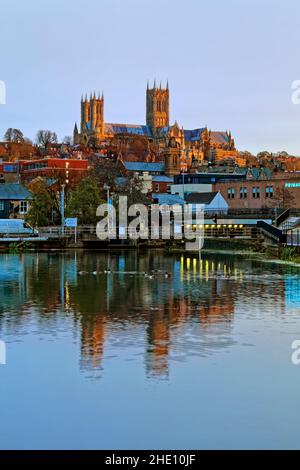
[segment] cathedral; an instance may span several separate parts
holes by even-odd
[[[166,172],[171,175],[183,171],[187,171],[193,166],[209,162],[215,164],[230,160],[237,162],[238,154],[230,131],[220,132],[212,131],[206,127],[189,130],[179,126],[177,122],[170,126],[170,113],[169,84],[163,87],[154,81],[153,87],[149,87],[148,83],[146,93],[146,125],[116,124],[106,123],[104,116],[104,96],[96,93],[81,99],[81,116],[80,133],[76,123],[74,130],[74,145],[80,145],[97,147],[101,149],[106,149],[112,146],[117,149],[118,158],[128,159],[134,159],[134,154],[139,150],[143,149],[142,156],[136,157],[140,160],[148,161],[166,161]]]

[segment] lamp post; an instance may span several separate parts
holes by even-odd
[[[105,183],[103,187],[104,189],[105,191],[106,189],[107,194],[107,198],[108,214],[108,235],[110,232],[110,186]]]
[[[61,219],[61,229],[62,235],[64,234],[65,216],[65,184],[62,184],[61,189],[60,201]]]
[[[62,235],[64,235],[65,217],[65,188],[67,184],[68,186],[69,180],[69,162],[66,162],[65,167],[65,183],[62,184],[61,189],[60,207],[61,211],[61,229]]]

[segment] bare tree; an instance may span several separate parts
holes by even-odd
[[[287,189],[283,187],[281,188],[277,188],[274,193],[272,200],[270,200],[272,207],[277,207],[283,209],[288,209],[294,206],[295,199],[292,193]]]
[[[66,145],[72,145],[72,142],[73,140],[71,136],[65,136],[63,140],[63,143]]]
[[[47,148],[50,144],[57,143],[58,139],[57,140],[57,135],[56,133],[49,130],[39,130],[37,133],[36,140],[37,144],[45,148]]]

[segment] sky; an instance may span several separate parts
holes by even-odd
[[[105,122],[145,124],[145,92],[147,80],[169,81],[171,123],[177,120],[180,126],[189,129],[207,126],[213,130],[231,130],[238,149],[256,152],[263,150],[276,152],[284,150],[300,156],[300,105],[292,102],[292,82],[300,79],[300,0],[93,0],[86,1],[76,0],[0,0],[0,80],[6,84],[6,105],[0,105],[0,140],[8,127],[20,128],[28,138],[34,139],[38,129],[49,129],[57,132],[59,139],[72,134],[75,121],[80,120],[80,100],[82,93],[103,90],[105,98]]]

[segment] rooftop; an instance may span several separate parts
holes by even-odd
[[[23,185],[16,183],[8,184],[10,183],[4,183],[0,184],[0,200],[23,200],[32,199],[32,195],[31,192],[26,189]]]
[[[186,203],[197,204],[210,204],[214,199],[218,193],[219,192],[208,192],[204,193],[192,193],[185,196],[185,199]]]
[[[125,168],[129,171],[154,172],[159,172],[163,173],[165,169],[165,164],[162,162],[128,162],[126,161],[123,163]]]

